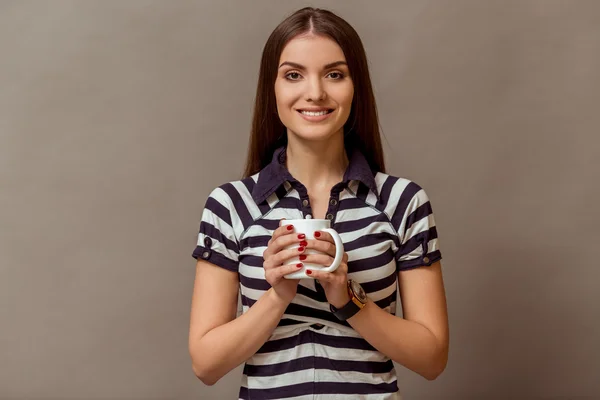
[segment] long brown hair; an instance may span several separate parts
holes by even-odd
[[[280,57],[284,47],[289,41],[300,34],[309,33],[326,36],[334,40],[341,48],[345,56],[354,88],[354,94],[350,114],[344,126],[344,143],[347,150],[357,148],[362,152],[373,170],[385,173],[385,169],[376,104],[371,83],[365,51],[361,40],[356,31],[343,19],[328,10],[306,7],[295,12],[279,24],[270,35],[264,47],[261,61],[247,158],[244,177],[248,177],[260,171],[270,162],[275,149],[287,143],[287,129],[278,117],[274,87]]]

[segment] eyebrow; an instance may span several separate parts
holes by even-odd
[[[302,70],[306,69],[307,68],[302,65],[297,63],[286,61],[279,66],[279,68],[280,68],[286,65]],[[344,61],[337,61],[332,63],[331,63],[324,66],[324,69],[328,69],[336,67],[336,66],[343,65],[347,66],[347,63]]]

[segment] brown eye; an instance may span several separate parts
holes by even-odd
[[[342,73],[338,72],[331,72],[329,75],[332,79],[337,80],[341,79],[345,76]]]
[[[298,80],[299,76],[300,76],[299,73],[295,72],[291,72],[285,75],[286,79],[291,80]]]

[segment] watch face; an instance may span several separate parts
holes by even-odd
[[[350,282],[352,291],[353,291],[355,295],[361,303],[365,303],[367,302],[367,298],[366,294],[363,289],[357,281],[351,280]]]

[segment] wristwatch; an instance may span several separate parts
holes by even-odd
[[[366,304],[368,300],[368,297],[359,283],[355,281],[350,279],[347,283],[348,290],[351,300],[345,305],[339,309],[330,304],[330,310],[339,320],[344,321],[350,318],[360,311]]]

